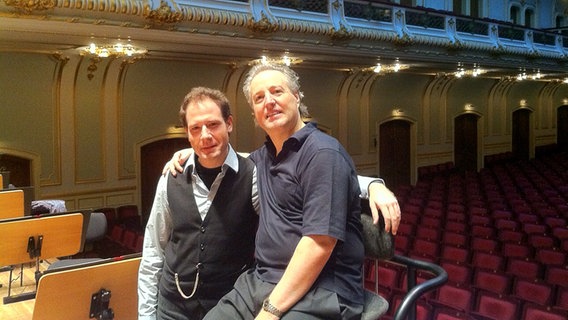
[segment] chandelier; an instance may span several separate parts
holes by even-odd
[[[465,68],[463,63],[459,62],[457,68],[458,69],[454,72],[454,76],[457,78],[461,78],[466,76],[475,77],[476,77],[487,72],[478,65],[480,64],[475,63],[473,64],[473,68],[469,69]]]
[[[97,44],[93,41],[87,46],[79,47],[78,50],[82,56],[87,56],[93,58],[106,58],[110,57],[115,58],[122,58],[128,61],[132,61],[139,58],[143,57],[148,51],[147,49],[134,46],[131,42],[129,37],[125,44],[118,38],[116,42],[112,44]]]
[[[283,55],[278,57],[269,57],[265,55],[261,56],[261,58],[252,60],[248,63],[249,65],[264,64],[279,64],[289,66],[303,62],[303,60],[295,57],[291,57],[287,52]]]
[[[368,72],[372,72],[376,74],[396,73],[402,70],[410,69],[410,65],[401,63],[397,57],[394,62],[390,64],[388,63],[381,63],[380,61],[375,65],[374,66],[362,69],[362,71]]]

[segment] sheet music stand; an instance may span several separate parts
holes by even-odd
[[[38,285],[33,315],[33,320],[55,320],[98,319],[102,320],[119,319],[137,319],[137,291],[138,271],[141,258],[141,253],[121,257],[104,259],[50,272],[48,269],[41,278]]]
[[[15,190],[4,190],[0,191],[0,219],[4,219],[24,216],[25,211],[24,208],[24,191],[19,189]]]
[[[40,216],[30,216],[19,218],[0,220],[0,266],[20,264],[36,260],[36,285],[40,278],[39,263],[41,259],[60,257],[76,254],[80,250],[83,236],[83,225],[84,221],[82,213],[65,213]],[[35,298],[35,292],[11,296],[11,281],[8,288],[8,296],[4,298],[4,304]],[[12,270],[10,270],[10,279],[12,276]]]

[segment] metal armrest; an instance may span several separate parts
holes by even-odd
[[[398,255],[394,255],[391,261],[401,264],[407,267],[407,285],[408,291],[401,303],[398,307],[394,315],[394,320],[402,320],[407,319],[412,320],[416,320],[416,301],[424,294],[441,286],[448,281],[448,277],[447,272],[442,268],[435,264]],[[417,285],[416,282],[416,269],[429,271],[433,273],[435,277]]]

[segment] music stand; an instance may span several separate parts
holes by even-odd
[[[14,190],[0,190],[0,219],[4,219],[11,218],[20,217],[24,216],[25,211],[24,209],[25,205],[24,198],[24,191],[19,189]]]
[[[76,254],[80,250],[83,237],[83,225],[84,221],[82,213],[63,213],[61,214],[51,214],[40,216],[30,216],[19,218],[0,220],[0,266],[5,266],[17,264],[21,264],[35,260],[36,264],[36,285],[40,278],[39,263],[42,259],[66,256]],[[20,294],[22,295],[11,296],[11,281],[8,288],[8,296],[4,298],[4,304],[35,298],[35,292]],[[13,274],[10,270],[10,279]]]
[[[38,285],[33,315],[33,320],[55,320],[98,319],[102,320],[117,319],[137,319],[137,291],[138,271],[141,258],[141,253],[121,257],[104,259],[53,271],[47,270],[41,278]]]

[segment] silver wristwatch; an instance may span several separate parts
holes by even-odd
[[[278,317],[279,318],[281,318],[283,314],[284,313],[270,303],[268,298],[266,298],[263,302],[262,306],[263,310]]]

